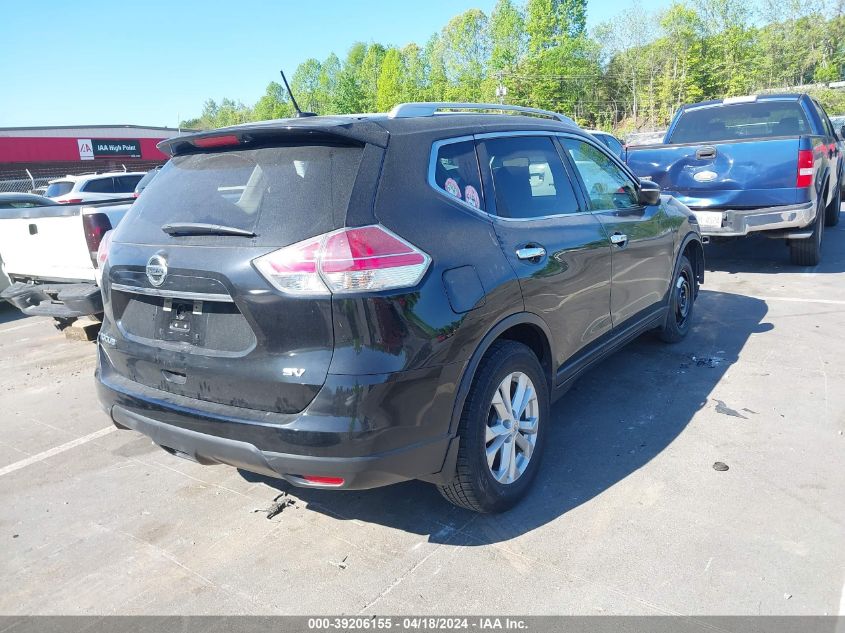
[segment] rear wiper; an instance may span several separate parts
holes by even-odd
[[[165,224],[160,228],[169,235],[176,236],[213,235],[251,237],[256,237],[256,233],[248,230],[235,227],[204,223],[197,223],[186,222],[182,223],[169,223]]]

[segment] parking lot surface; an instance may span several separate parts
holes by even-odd
[[[167,454],[136,433],[114,429],[96,401],[93,382],[95,344],[68,341],[46,320],[0,311],[0,604],[2,614],[482,614],[842,614],[845,542],[845,227],[826,230],[824,262],[811,270],[791,267],[783,244],[760,239],[707,247],[708,271],[691,334],[683,343],[668,347],[646,336],[593,369],[552,409],[554,423],[541,471],[529,497],[513,511],[499,516],[478,516],[447,505],[431,486],[417,481],[365,492],[305,491],[228,467],[203,467]],[[269,520],[267,511],[283,491],[295,502]]]

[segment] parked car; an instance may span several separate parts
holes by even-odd
[[[502,511],[523,498],[536,474],[551,425],[550,406],[586,369],[640,334],[656,330],[664,341],[676,342],[688,334],[704,265],[702,242],[691,212],[649,182],[640,182],[607,148],[560,114],[507,106],[416,103],[397,106],[390,114],[311,117],[244,125],[172,139],[158,145],[173,156],[102,248],[104,312],[96,374],[100,400],[116,426],[142,432],[170,453],[206,464],[227,464],[311,488],[364,489],[416,478],[436,483],[449,502],[480,512]],[[514,110],[523,116],[477,113],[475,108]]]
[[[820,262],[824,227],[838,224],[843,183],[842,131],[837,134],[823,108],[806,93],[728,98],[684,106],[677,112],[662,145],[628,147],[627,162],[634,172],[659,184],[663,191],[672,195],[691,208],[697,217],[703,235],[710,237],[735,237],[759,231],[769,237],[785,239],[790,249],[792,264],[812,266]]]
[[[31,207],[58,205],[58,203],[51,199],[46,197],[29,193],[5,192],[0,194],[0,209],[32,208]]]
[[[133,193],[133,197],[137,198],[153,179],[158,173],[161,168],[160,166],[152,169],[145,174],[138,183],[135,188]]]
[[[0,250],[11,285],[0,293],[0,299],[4,299],[26,314],[53,317],[61,329],[79,317],[101,314],[103,307],[97,280],[98,265],[97,252],[104,235],[117,225],[129,208],[130,203],[103,202],[83,205],[61,204],[51,201],[43,206],[13,208],[0,211]]]
[[[600,141],[609,148],[612,153],[618,158],[623,161],[625,160],[625,147],[623,142],[610,133],[596,130],[587,130],[591,135]]]
[[[46,197],[45,195],[47,190],[48,186],[42,186],[31,189],[29,193]]]
[[[45,195],[62,204],[78,204],[90,202],[131,198],[136,186],[147,172],[110,172],[101,174],[71,175],[50,181]]]

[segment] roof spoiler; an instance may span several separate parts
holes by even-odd
[[[365,119],[355,119],[348,117],[332,117],[328,116],[273,120],[246,124],[175,137],[159,142],[157,148],[170,156],[207,151],[216,149],[223,151],[238,147],[246,150],[251,146],[257,146],[294,140],[298,142],[311,143],[333,143],[371,144],[386,148],[389,134],[383,127]]]

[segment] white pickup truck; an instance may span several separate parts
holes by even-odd
[[[0,210],[0,255],[11,285],[0,293],[0,298],[4,299],[26,314],[54,317],[60,330],[79,317],[101,314],[103,309],[97,279],[97,251],[104,235],[118,224],[130,207],[133,200],[124,201],[109,201],[101,203],[8,209]]]

